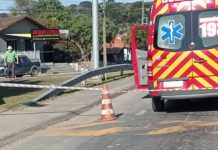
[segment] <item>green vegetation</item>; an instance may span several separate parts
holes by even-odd
[[[17,107],[30,100],[35,98],[47,90],[45,89],[35,89],[19,88],[14,88],[0,87],[0,111],[10,109]],[[62,76],[47,76],[32,78],[31,79],[26,77],[24,78],[17,79],[16,81],[6,81],[8,82],[24,84],[33,84],[48,85],[52,84],[57,85],[61,83],[66,80],[70,79],[71,76],[69,75],[66,75]]]
[[[42,89],[18,88],[14,88],[0,87],[0,112],[7,110],[16,108],[26,103],[47,91],[49,89]],[[48,85],[58,85],[67,80],[73,77],[71,76],[73,75],[58,75],[56,76],[46,76],[31,78],[31,80],[27,77],[18,79],[14,81],[10,81],[10,82],[7,80],[8,83],[12,83],[29,84]],[[121,74],[120,76],[120,72],[116,72],[108,73],[107,76],[107,80],[101,82],[91,79],[90,79],[85,82],[86,83],[86,87],[92,87],[97,85],[106,83],[112,81],[127,77],[128,76],[132,75],[134,73],[131,71],[125,71],[122,76]],[[67,90],[66,91],[64,91],[68,93],[73,91]],[[76,85],[79,86],[81,85]]]

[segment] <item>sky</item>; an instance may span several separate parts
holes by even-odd
[[[6,10],[11,6],[13,5],[14,1],[15,0],[0,0],[0,13],[4,11],[5,10]],[[91,0],[58,0],[65,6],[67,6],[71,4],[78,4],[83,1],[93,1]],[[139,1],[141,0],[114,0],[117,2],[129,3]],[[101,1],[103,0],[98,0],[99,3],[103,2]]]

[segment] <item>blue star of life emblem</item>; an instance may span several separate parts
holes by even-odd
[[[175,44],[175,41],[176,39],[181,40],[183,36],[183,34],[179,31],[183,29],[183,27],[181,23],[174,25],[175,24],[174,20],[169,20],[168,22],[168,26],[162,26],[161,31],[163,31],[165,34],[160,38],[165,41],[166,40],[168,39],[168,43],[171,44]]]

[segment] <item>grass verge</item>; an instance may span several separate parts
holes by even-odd
[[[35,98],[43,93],[49,89],[44,89],[16,88],[0,87],[0,112],[4,111],[17,108],[27,102]],[[29,77],[27,77],[19,78],[14,81],[9,81],[4,79],[0,81],[1,82],[26,84],[51,85],[58,85],[71,78],[72,78],[72,75],[55,75],[53,76],[42,76],[33,78]],[[121,76],[121,72],[117,72],[107,73],[107,80],[104,81],[92,79],[85,81],[85,86],[88,87],[92,87],[97,85],[102,84],[123,78],[124,78],[133,74],[133,72],[131,71],[125,71]],[[67,90],[63,93],[68,93],[72,91]]]

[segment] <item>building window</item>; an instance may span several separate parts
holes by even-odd
[[[131,54],[131,50],[127,48],[124,48],[123,51],[123,60],[126,61],[131,61],[131,56],[132,58]]]
[[[14,50],[17,50],[17,40],[8,40],[7,42],[7,46],[12,46]]]
[[[33,44],[32,40],[28,39],[26,40],[25,41],[25,50],[28,51],[33,51],[34,50],[33,45]]]

